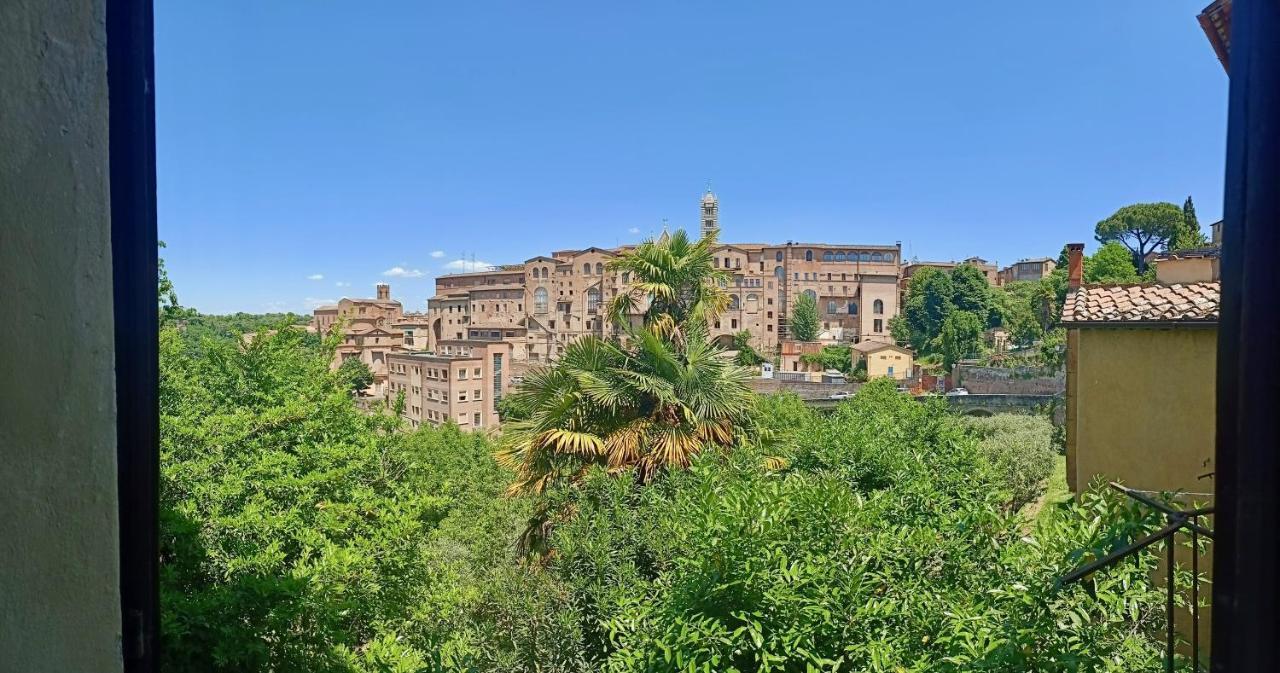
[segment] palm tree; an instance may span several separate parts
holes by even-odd
[[[557,484],[577,482],[590,467],[598,465],[615,472],[634,468],[643,482],[665,468],[687,466],[694,455],[708,447],[729,447],[747,422],[752,397],[745,384],[748,374],[706,341],[705,334],[686,333],[685,345],[681,348],[649,329],[636,330],[626,345],[588,336],[570,344],[556,365],[530,373],[506,403],[518,420],[505,426],[497,458],[517,473],[511,492],[540,493]]]
[[[512,492],[541,493],[556,485],[578,481],[590,467],[598,465],[615,472],[635,468],[643,481],[665,468],[687,466],[694,455],[709,447],[729,447],[748,421],[753,399],[745,384],[749,374],[708,342],[706,326],[728,306],[727,274],[712,267],[713,236],[692,244],[682,230],[644,243],[610,262],[610,268],[632,274],[630,289],[610,302],[610,317],[629,337],[624,342],[587,337],[572,342],[555,365],[531,372],[504,404],[513,420],[505,424],[497,459],[517,472]],[[647,302],[641,327],[633,328],[628,320],[643,300]]]
[[[730,298],[726,288],[730,276],[728,272],[713,266],[713,251],[716,245],[716,235],[713,231],[694,243],[682,229],[673,234],[663,233],[657,240],[650,239],[609,262],[609,269],[631,276],[628,291],[618,295],[610,301],[608,311],[610,319],[615,325],[629,326],[629,317],[642,305],[647,304],[643,312],[643,323],[660,335],[680,341],[686,325],[708,325],[729,307]]]

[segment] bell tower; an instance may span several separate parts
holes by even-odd
[[[700,229],[702,237],[706,237],[713,232],[717,234],[719,230],[718,219],[718,200],[714,193],[708,188],[701,200],[701,215],[700,219],[701,225]]]

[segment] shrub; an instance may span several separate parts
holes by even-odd
[[[1054,428],[1050,421],[1040,416],[1008,414],[1002,414],[984,418],[967,417],[966,421],[980,438],[979,449],[994,468],[999,481],[1008,494],[1008,507],[1014,511],[1033,501],[1043,493],[1046,479],[1052,474],[1055,453],[1052,443]]]

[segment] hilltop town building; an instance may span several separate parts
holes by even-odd
[[[376,298],[344,298],[336,304],[321,306],[314,310],[311,327],[318,332],[327,334],[339,321],[344,324],[342,339],[337,347],[332,365],[335,369],[348,359],[357,358],[366,364],[373,373],[374,383],[367,392],[377,395],[384,392],[387,379],[386,357],[392,352],[400,349],[403,345],[403,331],[394,325],[404,317],[401,302],[391,299],[389,284],[378,283]]]
[[[998,284],[1002,285],[1017,281],[1037,281],[1050,275],[1056,267],[1056,261],[1046,257],[1021,260],[999,271]]]
[[[388,395],[396,397],[404,393],[404,409],[402,415],[413,429],[425,424],[440,425],[452,419],[461,429],[472,431],[494,429],[499,426],[498,403],[510,388],[511,345],[502,341],[479,342],[463,340],[440,340],[437,352],[395,352],[388,356]]]
[[[732,299],[729,307],[710,328],[711,335],[721,346],[731,346],[735,333],[749,331],[754,349],[775,353],[780,339],[786,337],[789,306],[803,293],[817,300],[823,329],[830,340],[852,343],[865,339],[889,341],[888,320],[898,313],[899,245],[840,245],[790,242],[783,244],[723,244],[714,249],[713,264],[732,275],[726,286]],[[555,359],[568,343],[587,334],[602,336],[616,333],[605,312],[610,300],[631,287],[629,274],[607,270],[608,262],[627,248],[604,249],[592,247],[580,250],[565,250],[490,270],[446,275],[436,279],[436,294],[427,302],[431,339],[502,340],[512,344],[515,362],[545,362]]]
[[[817,300],[825,341],[852,343],[864,340],[891,341],[887,323],[899,310],[898,284],[901,259],[900,245],[842,245],[789,242],[781,244],[723,243],[714,250],[713,265],[732,274],[726,286],[731,296],[730,307],[710,328],[712,338],[725,347],[731,346],[735,333],[748,331],[752,346],[761,352],[776,353],[780,339],[786,339],[789,307],[803,293]],[[556,251],[515,264],[437,277],[435,295],[428,300],[429,351],[441,340],[504,341],[512,346],[512,361],[521,364],[553,361],[570,342],[585,335],[608,336],[620,331],[605,314],[609,301],[632,286],[629,274],[607,270],[609,261],[632,246],[605,249],[596,247]],[[709,191],[701,198],[701,233],[719,232],[718,198]]]

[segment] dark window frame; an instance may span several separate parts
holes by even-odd
[[[1214,601],[1214,671],[1259,671],[1280,669],[1280,650],[1271,631],[1280,618],[1276,520],[1280,519],[1280,493],[1273,485],[1280,472],[1280,433],[1274,420],[1280,405],[1280,389],[1273,385],[1241,387],[1244,380],[1274,381],[1280,378],[1280,350],[1275,349],[1275,335],[1280,334],[1280,308],[1273,299],[1280,293],[1280,272],[1273,263],[1280,247],[1280,124],[1280,40],[1280,4],[1270,0],[1234,0],[1230,62],[1232,76],[1229,113],[1222,267],[1222,305],[1218,345],[1216,482],[1217,499]],[[123,670],[129,673],[157,671],[159,645],[158,532],[159,439],[158,434],[157,237],[154,102],[154,24],[152,0],[106,0],[106,18],[109,107],[114,329],[117,409],[117,451]]]

